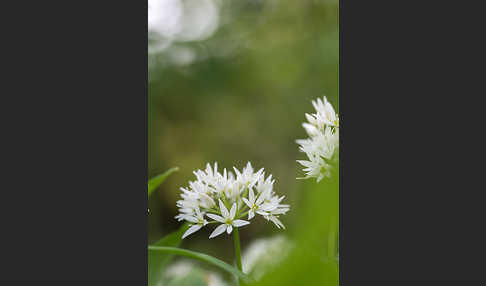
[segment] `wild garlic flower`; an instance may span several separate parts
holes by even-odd
[[[256,280],[260,280],[265,274],[273,270],[282,261],[288,256],[295,247],[295,242],[294,242],[282,235],[278,235],[268,238],[260,238],[253,241],[251,243],[242,254],[242,264],[244,273],[246,273]]]
[[[198,265],[192,260],[186,259],[181,259],[166,266],[163,276],[163,280],[159,282],[165,282],[156,285],[188,285],[188,279],[187,278],[190,274],[193,278],[198,277],[195,279],[190,279],[189,281],[200,281],[197,278],[202,279],[207,283],[202,285],[213,286],[227,286],[231,285],[218,273],[202,268]],[[194,282],[195,284],[200,285],[200,283]]]
[[[306,178],[317,178],[317,182],[321,181],[324,177],[330,177],[331,173],[331,161],[337,160],[339,151],[339,118],[332,105],[328,102],[325,96],[322,101],[320,98],[312,102],[316,112],[315,114],[305,114],[308,122],[302,124],[309,137],[309,138],[295,141],[300,145],[299,150],[307,154],[308,160],[296,160],[305,167],[302,171],[306,172]]]
[[[223,223],[217,227],[210,236],[210,238],[217,236],[225,231],[229,234],[232,232],[232,227],[238,227],[246,225],[250,223],[250,222],[244,220],[236,219],[235,218],[237,206],[234,202],[229,213],[223,202],[219,199],[219,204],[222,216],[210,213],[205,214],[209,217],[213,219],[218,222]]]
[[[285,196],[278,197],[273,190],[274,181],[271,174],[265,179],[263,168],[255,172],[249,161],[247,165],[241,172],[235,168],[236,177],[231,171],[223,169],[223,173],[218,172],[217,163],[214,164],[214,168],[208,163],[204,171],[198,170],[194,172],[197,180],[189,182],[189,188],[181,188],[181,200],[176,202],[180,212],[175,218],[181,221],[185,220],[191,224],[190,228],[184,233],[182,239],[199,230],[208,224],[219,224],[211,234],[209,238],[215,237],[225,232],[230,234],[234,227],[240,227],[250,224],[250,220],[254,218],[256,214],[263,216],[266,220],[271,221],[279,228],[286,228],[278,218],[289,210],[291,206],[281,203]]]

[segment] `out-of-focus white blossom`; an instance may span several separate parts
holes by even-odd
[[[309,137],[309,138],[295,141],[300,145],[299,150],[307,154],[308,160],[296,160],[305,167],[303,170],[306,174],[306,178],[316,178],[318,182],[325,177],[330,177],[331,173],[331,167],[330,162],[337,159],[339,152],[339,118],[332,105],[328,102],[325,96],[322,101],[320,98],[312,102],[317,113],[312,114],[305,114],[308,122],[302,124]]]
[[[220,274],[210,271],[198,267],[198,265],[188,260],[182,259],[168,266],[165,271],[164,274],[166,280],[171,281],[177,280],[185,278],[192,273],[200,275],[206,282],[208,286],[225,286],[229,285],[221,276]],[[166,285],[165,283],[160,285]]]
[[[219,173],[217,162],[213,167],[208,163],[204,171],[198,170],[194,172],[197,180],[189,182],[189,188],[181,188],[181,200],[176,202],[180,212],[175,218],[181,221],[185,220],[191,224],[190,228],[183,234],[182,239],[199,230],[208,224],[220,223],[208,238],[212,238],[226,232],[230,234],[234,227],[241,227],[249,224],[256,214],[263,216],[266,220],[273,222],[279,228],[286,228],[278,218],[290,210],[290,205],[280,203],[285,198],[277,196],[273,190],[274,181],[271,174],[266,179],[263,168],[255,172],[249,161],[247,165],[241,172],[237,169],[233,168],[237,176],[223,168],[223,173]]]
[[[262,239],[258,239],[252,242],[242,255],[242,261],[243,271],[251,275],[254,279],[258,280],[263,277],[264,274],[269,271],[284,259],[285,259],[295,245],[284,236],[278,235],[273,237]]]

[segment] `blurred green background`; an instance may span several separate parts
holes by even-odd
[[[337,0],[324,1],[188,0],[149,0],[149,89],[148,124],[149,128],[148,165],[149,178],[177,165],[181,170],[171,175],[149,200],[148,233],[149,242],[154,242],[166,234],[176,230],[181,224],[174,219],[177,209],[175,204],[179,197],[179,188],[187,186],[189,180],[194,180],[193,170],[204,168],[206,163],[217,161],[220,167],[230,169],[234,166],[240,169],[250,160],[256,170],[262,167],[276,179],[275,189],[292,207],[290,213],[280,218],[288,229],[283,231],[262,219],[253,219],[251,225],[240,231],[243,252],[252,241],[281,233],[308,247],[320,247],[327,250],[336,248],[338,220],[338,181],[329,181],[318,184],[313,180],[301,181],[294,179],[303,175],[297,159],[304,159],[305,155],[299,152],[295,140],[307,137],[301,125],[305,119],[304,114],[314,112],[311,100],[326,95],[334,107],[339,111],[338,96],[339,22]],[[213,228],[206,227],[183,241],[182,247],[212,255],[232,264],[233,244],[232,237],[222,235],[211,240],[207,239]],[[306,270],[322,277],[309,279],[307,284],[292,284],[289,276],[278,285],[336,285],[337,267],[325,259],[335,254],[311,255],[302,256],[305,251],[292,254],[292,261],[305,265],[320,262]],[[270,274],[262,285],[273,285],[272,279]],[[312,224],[315,232],[306,231]]]

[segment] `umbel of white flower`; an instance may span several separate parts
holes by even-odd
[[[194,171],[197,180],[189,182],[189,188],[182,188],[181,200],[176,202],[180,212],[175,218],[180,221],[185,220],[191,224],[190,228],[183,234],[182,239],[199,230],[204,226],[214,223],[218,225],[208,238],[212,238],[226,231],[229,235],[235,227],[241,227],[249,224],[252,219],[257,215],[263,216],[266,220],[273,222],[279,228],[286,228],[278,218],[290,209],[290,205],[280,204],[284,197],[278,197],[273,190],[274,181],[271,174],[265,179],[263,168],[255,173],[249,161],[247,165],[241,172],[234,167],[235,175],[230,171],[223,170],[222,175],[218,170],[216,162],[213,169],[208,162],[206,169]]]
[[[296,160],[305,167],[303,170],[306,174],[306,178],[317,178],[317,183],[325,177],[330,177],[331,173],[331,167],[330,162],[337,160],[339,152],[339,118],[334,109],[324,95],[323,100],[319,98],[312,103],[317,113],[312,114],[305,114],[308,122],[302,124],[309,137],[309,138],[295,141],[300,145],[299,150],[307,154],[308,160]]]

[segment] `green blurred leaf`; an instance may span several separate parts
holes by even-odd
[[[270,271],[260,280],[251,286],[281,286],[306,285],[339,286],[338,238],[339,226],[339,175],[336,171],[330,179],[326,179],[318,183],[313,179],[302,181],[303,186],[301,199],[294,207],[296,219],[299,223],[290,234],[295,242],[296,247],[284,261],[274,270]],[[336,170],[339,170],[339,166],[335,165]]]
[[[148,285],[151,286],[159,285],[160,282],[163,276],[163,273],[167,264],[173,256],[173,254],[167,253],[159,253],[148,251]],[[189,224],[184,224],[176,231],[169,234],[152,245],[159,246],[176,247],[180,245],[182,234],[189,228]]]
[[[164,173],[157,176],[153,178],[148,181],[148,197],[150,197],[150,196],[156,188],[162,184],[168,176],[174,172],[179,170],[178,166],[170,169]]]
[[[212,256],[201,253],[179,248],[175,247],[152,246],[148,246],[149,256],[150,253],[154,254],[158,252],[167,253],[184,256],[205,262],[209,263],[235,275],[242,279],[247,283],[252,281],[249,276],[240,271],[236,268]]]

